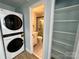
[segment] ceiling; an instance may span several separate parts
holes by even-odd
[[[33,0],[0,0],[0,2],[6,4],[10,5],[14,7],[19,7],[25,4],[26,3],[28,3],[30,1],[35,1]],[[57,5],[59,3],[65,2],[66,4],[66,2],[69,3],[69,2],[77,4],[75,3],[78,3],[79,5],[79,0],[56,0]]]
[[[28,0],[0,0],[0,2],[5,4],[10,5],[14,7],[19,7],[23,5],[28,2],[30,1]]]
[[[42,5],[39,5],[33,8],[32,11],[36,14],[44,14],[44,4],[40,4]]]

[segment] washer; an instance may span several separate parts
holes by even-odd
[[[4,35],[14,33],[23,32],[23,23],[22,14],[11,11],[6,10],[4,9],[0,9],[0,18],[1,22],[2,34]]]
[[[18,55],[19,54],[24,51],[24,41],[23,34],[18,34],[20,35],[17,35],[6,37],[3,38],[4,45],[5,49],[4,47],[6,56],[7,59],[11,59]]]

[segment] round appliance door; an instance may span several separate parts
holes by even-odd
[[[4,23],[7,28],[11,30],[16,30],[20,29],[22,25],[22,21],[18,16],[11,14],[12,15],[8,15],[4,18],[4,22],[6,23]]]
[[[15,52],[19,50],[23,45],[23,40],[20,38],[16,38],[14,39],[8,44],[7,49],[8,51],[12,53],[13,52]]]

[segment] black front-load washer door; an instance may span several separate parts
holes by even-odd
[[[21,18],[15,15],[11,14],[12,15],[7,15],[4,19],[4,23],[7,28],[11,30],[16,30],[20,29],[22,25],[22,21]]]
[[[7,49],[8,51],[12,53],[13,52],[15,52],[19,50],[19,48],[20,50],[23,45],[23,40],[20,38],[16,38],[14,39],[8,44]]]

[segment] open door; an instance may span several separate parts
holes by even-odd
[[[43,39],[44,31],[44,4],[43,3],[39,3],[36,5],[32,6],[31,11],[31,13],[30,17],[31,15],[30,19],[31,17],[30,22],[30,34],[31,40],[30,38],[31,42],[31,45],[32,53],[38,57],[40,59],[44,58],[43,57],[43,43],[44,37]]]
[[[54,20],[53,17],[54,17],[54,3],[55,3],[55,0],[41,0],[42,1],[34,4],[34,5],[30,6],[30,37],[31,39],[30,39],[31,52],[36,55],[37,57],[41,59],[50,59],[51,56],[50,56],[51,54],[50,53],[51,53],[51,44],[52,44],[52,31],[53,31],[53,23],[54,23]],[[38,25],[36,25],[37,28],[36,29],[34,29],[35,31],[38,31],[38,27],[37,27],[39,25],[40,22],[44,24],[41,27],[44,26],[43,28],[43,34],[42,35],[43,37],[39,37],[39,36],[37,37],[38,34],[38,32],[34,32],[34,33],[37,38],[40,39],[40,41],[42,41],[43,43],[42,43],[43,45],[42,45],[43,46],[42,49],[44,50],[42,51],[42,57],[40,58],[39,55],[36,54],[36,53],[34,53],[34,49],[33,49],[33,46],[36,46],[36,44],[35,45],[33,45],[33,40],[32,39],[33,37],[32,37],[32,30],[33,30],[33,28],[32,27],[34,27],[34,26],[32,26],[32,15],[34,15],[32,14],[32,10],[34,7],[39,6],[40,4],[43,4],[44,8],[43,10],[44,10],[44,15],[40,17],[36,17],[35,19],[37,19],[37,22],[35,21]],[[40,9],[37,10],[40,11]],[[40,19],[42,19],[41,21]],[[40,20],[40,22],[39,21]],[[38,22],[38,23],[37,22]],[[34,36],[34,35],[33,35]],[[37,41],[38,41],[38,40]],[[35,41],[34,42],[35,42]]]

